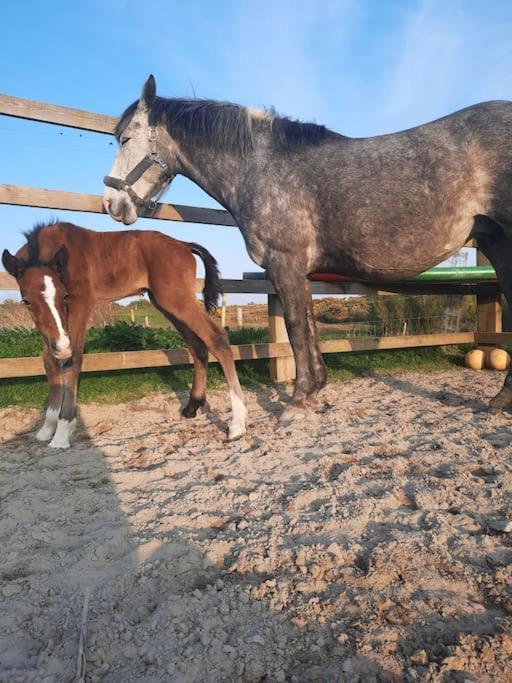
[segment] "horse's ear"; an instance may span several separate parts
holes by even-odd
[[[67,274],[68,252],[66,245],[62,245],[52,258],[48,264],[48,266],[52,269],[59,275],[60,279],[64,281]]]
[[[10,253],[6,248],[2,255],[2,263],[5,269],[9,274],[17,279],[21,276],[24,266],[23,262],[15,256]]]
[[[139,105],[146,109],[151,108],[156,96],[156,81],[152,73],[148,78],[143,87],[139,102]]]

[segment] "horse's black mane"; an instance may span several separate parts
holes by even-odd
[[[29,255],[28,259],[23,262],[25,267],[39,267],[47,264],[41,260],[39,245],[39,234],[43,228],[54,226],[59,223],[58,219],[52,219],[44,224],[44,222],[36,223],[32,229],[23,233],[24,237],[26,238]]]
[[[247,154],[252,148],[253,138],[253,122],[255,118],[269,126],[273,146],[282,151],[292,151],[308,145],[317,145],[325,140],[339,136],[324,126],[311,123],[305,123],[276,115],[274,111],[263,112],[261,116],[254,116],[248,108],[227,102],[220,102],[212,100],[167,98],[156,97],[149,112],[149,122],[151,126],[164,125],[171,135],[181,141],[186,142],[192,138],[200,138],[209,140],[211,144],[230,151],[236,151],[243,155]],[[118,141],[128,125],[137,108],[137,100],[123,112],[116,126],[115,134]]]

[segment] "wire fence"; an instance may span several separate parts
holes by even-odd
[[[474,316],[465,316],[458,313],[433,316],[418,316],[403,318],[393,318],[385,320],[378,320],[353,323],[323,324],[319,326],[322,336],[331,336],[335,338],[358,338],[413,335],[458,332],[471,332],[476,330],[476,321]]]

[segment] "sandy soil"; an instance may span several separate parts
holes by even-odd
[[[35,442],[29,434],[39,418],[37,411],[6,409],[0,411],[2,441],[0,458],[1,564],[0,603],[0,682],[67,681],[74,679],[80,618],[85,594],[90,591],[86,680],[126,683],[133,681],[473,681],[484,682],[511,681],[512,645],[512,415],[489,416],[484,408],[503,380],[497,373],[454,372],[362,379],[326,388],[326,411],[292,427],[279,427],[280,398],[275,388],[249,394],[252,425],[246,439],[226,444],[227,403],[223,391],[212,396],[212,411],[190,422],[177,418],[179,405],[173,396],[153,395],[134,403],[115,406],[87,406],[81,409],[81,424],[72,450],[55,452]]]

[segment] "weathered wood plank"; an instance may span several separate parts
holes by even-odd
[[[186,365],[192,363],[192,358],[186,349],[171,349],[167,350],[119,352],[84,354],[83,368],[85,372],[157,367],[173,365]],[[41,357],[28,358],[0,359],[0,378],[10,378],[27,376],[44,375],[44,369]],[[235,360],[251,360],[285,355],[290,353],[290,348],[288,344],[246,344],[231,347]],[[210,355],[209,362],[217,362],[215,358]]]
[[[322,353],[332,353],[365,351],[432,346],[439,346],[457,344],[473,343],[474,339],[474,332],[462,332],[460,333],[446,333],[403,336],[394,336],[374,338],[358,338],[342,340],[329,340],[320,342],[319,346]]]
[[[320,346],[322,353],[333,353],[404,348],[470,343],[474,341],[474,333],[453,333],[447,334],[422,335],[359,339],[321,341]],[[191,358],[186,349],[172,349],[170,350],[143,351],[85,354],[83,366],[84,372],[181,365],[191,363]],[[282,358],[291,356],[291,346],[285,343],[270,343],[266,344],[246,344],[231,347],[236,361],[265,358]],[[44,371],[41,358],[17,358],[15,359],[0,359],[0,378],[10,378],[43,375]],[[209,362],[216,362],[211,356]]]
[[[94,195],[4,184],[0,184],[0,204],[46,208],[102,214],[106,213],[100,195]],[[234,219],[227,211],[218,209],[194,207],[184,205],[158,204],[156,211],[149,218],[156,218],[165,220],[235,227]]]
[[[112,135],[119,117],[103,115],[73,108],[43,103],[23,98],[0,94],[0,114],[8,116],[58,125]]]
[[[500,346],[512,344],[512,332],[489,332],[477,331],[475,334],[475,343],[481,346]]]

